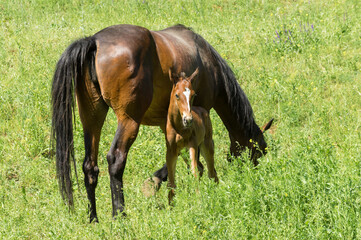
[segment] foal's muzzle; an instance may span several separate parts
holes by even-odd
[[[182,117],[184,127],[188,128],[189,127],[192,125],[193,120],[193,116],[191,115],[189,116],[183,116],[183,119]]]

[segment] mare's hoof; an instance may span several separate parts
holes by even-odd
[[[91,218],[90,221],[90,223],[95,223],[93,224],[99,223],[98,219],[96,216],[95,218]]]
[[[152,177],[154,178],[149,178],[144,182],[142,187],[142,191],[145,197],[149,197],[154,196],[159,189],[161,185],[161,180],[157,177]]]
[[[115,221],[119,219],[123,219],[127,217],[127,214],[123,211],[119,213],[116,214],[118,215],[113,216],[113,220]]]

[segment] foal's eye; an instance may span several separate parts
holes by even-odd
[[[177,94],[175,94],[176,99],[179,100],[179,95]]]

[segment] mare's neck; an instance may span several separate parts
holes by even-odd
[[[252,111],[248,117],[242,116],[244,115],[237,116],[237,114],[232,107],[232,105],[228,100],[227,96],[222,96],[217,99],[214,108],[217,113],[226,127],[229,133],[229,135],[241,145],[246,146],[250,145],[249,140],[255,137],[255,134],[258,133],[257,128],[260,129],[255,122],[252,113]],[[238,118],[243,117],[243,120]]]

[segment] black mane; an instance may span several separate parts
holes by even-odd
[[[227,101],[235,119],[239,124],[239,131],[244,131],[244,136],[251,138],[255,137],[259,133],[260,129],[255,122],[252,108],[248,99],[246,95],[240,86],[232,70],[227,63],[211,45],[201,36],[194,32],[192,28],[185,26],[181,24],[177,24],[168,28],[169,29],[174,29],[177,31],[190,31],[192,34],[196,43],[197,43],[200,48],[205,47],[201,45],[204,45],[208,48],[216,64],[215,68],[218,68],[216,75],[217,80],[222,82],[227,96]]]
[[[195,33],[196,37],[203,40],[206,44],[219,68],[216,74],[219,81],[223,81],[223,83],[227,97],[227,101],[231,110],[233,115],[239,123],[240,131],[243,129],[244,133],[247,137],[251,138],[258,134],[259,128],[255,122],[252,108],[248,99],[246,95],[240,86],[232,70],[227,63],[211,45],[199,35]]]

